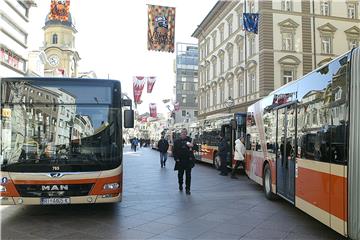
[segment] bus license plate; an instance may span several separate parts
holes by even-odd
[[[70,204],[70,198],[41,198],[40,204],[43,205],[57,205],[66,204]]]

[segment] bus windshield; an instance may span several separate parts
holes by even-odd
[[[120,109],[112,107],[111,87],[87,86],[80,88],[64,84],[53,85],[45,84],[44,85],[16,84],[10,82],[2,85],[2,91],[6,96],[2,96],[1,117],[1,151],[0,158],[2,170],[13,171],[19,171],[30,168],[36,171],[48,171],[47,165],[82,166],[81,170],[98,170],[120,164],[120,154],[121,150],[120,137],[121,132],[114,130],[119,128]],[[71,171],[80,169],[67,167],[66,170]]]

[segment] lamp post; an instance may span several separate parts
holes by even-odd
[[[225,106],[227,107],[229,114],[231,111],[231,109],[234,105],[234,101],[230,95],[226,101],[225,102]]]

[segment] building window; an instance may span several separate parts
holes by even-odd
[[[209,108],[210,106],[210,92],[209,90],[206,94],[206,107]]]
[[[348,3],[347,8],[347,12],[348,18],[350,18],[355,19],[357,14],[356,13],[356,4],[354,3]]]
[[[184,110],[182,110],[182,116],[185,117],[186,115],[186,111]]]
[[[281,5],[281,10],[286,11],[293,11],[292,6],[292,1],[290,0],[282,0]]]
[[[233,17],[232,16],[227,19],[228,27],[228,36],[230,36],[232,34],[233,30]]]
[[[213,62],[213,78],[216,78],[217,76],[217,63],[215,59]]]
[[[228,81],[228,97],[232,96],[231,97],[233,98],[234,97],[233,86],[233,81],[231,80],[232,81]]]
[[[249,56],[251,56],[255,54],[255,37],[251,37],[250,39],[249,37]]]
[[[57,44],[58,42],[58,38],[57,34],[53,34],[52,40],[52,44]]]
[[[186,77],[181,77],[181,81],[184,82],[186,82]]]
[[[206,44],[206,57],[210,52],[210,39],[207,39]]]
[[[288,84],[286,83],[290,82],[294,80],[294,71],[292,70],[283,70],[283,84]]]
[[[238,47],[238,62],[240,63],[244,61],[244,57],[243,46],[241,42]]]
[[[322,2],[321,0],[320,7],[320,11],[321,15],[328,16],[330,16],[330,2],[327,0],[323,0]]]
[[[216,47],[216,42],[217,32],[215,32],[217,31],[213,32],[212,36],[213,46],[213,51]]]
[[[255,72],[250,72],[249,75],[249,84],[250,82],[249,86],[250,84],[249,88],[250,86],[249,90],[250,94],[255,93],[256,91],[256,76]]]
[[[223,74],[224,72],[224,56],[223,54],[220,58],[220,74]]]
[[[230,70],[233,66],[233,52],[231,49],[228,53],[228,61],[229,63],[228,64]]]
[[[206,70],[206,81],[209,82],[210,80],[210,65],[207,65]]]
[[[225,88],[224,84],[221,84],[220,87],[220,103],[224,103],[225,99],[225,95],[224,92],[225,94],[225,89],[223,88]]]
[[[349,50],[350,50],[359,46],[359,41],[356,39],[350,39],[349,41],[348,39],[349,45]]]
[[[237,16],[238,27],[241,29],[244,27],[242,26],[243,24],[243,19],[242,12],[239,12]]]
[[[322,36],[321,39],[321,49],[323,54],[331,54],[332,52],[332,38],[329,36]]]
[[[182,95],[182,103],[186,103],[186,96],[188,95]]]
[[[180,86],[182,86],[182,90],[186,90],[186,83],[184,83]]]
[[[293,47],[294,36],[293,33],[282,33],[282,50],[289,51],[293,51],[294,48]]]
[[[249,9],[249,13],[255,13],[255,4],[253,0],[249,0],[248,3]]]
[[[217,88],[215,88],[217,87],[213,88],[212,92],[213,90],[213,104],[214,106],[217,105]]]
[[[220,28],[220,42],[221,44],[224,40],[224,29],[222,28]]]
[[[198,117],[198,111],[194,111],[194,117]]]
[[[242,75],[239,79],[239,84],[238,82],[239,86],[238,87],[239,97],[243,97],[245,94],[244,95],[245,90],[244,92],[245,89],[243,76]]]

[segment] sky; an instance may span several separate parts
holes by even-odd
[[[217,2],[217,0],[133,0],[126,1],[108,0],[101,1],[96,0],[71,0],[70,11],[75,22],[75,28],[79,31],[76,35],[75,46],[80,56],[79,71],[95,71],[98,78],[108,78],[121,80],[123,90],[133,99],[132,76],[157,76],[152,94],[146,94],[146,84],[141,99],[143,103],[137,107],[140,113],[149,112],[149,102],[157,103],[158,112],[164,113],[168,112],[162,99],[175,99],[173,88],[175,81],[174,65],[175,53],[147,51],[147,4],[167,6],[176,8],[175,25],[175,42],[197,43],[197,39],[191,37],[192,34]],[[29,30],[29,50],[37,50],[43,45],[44,33],[42,29],[44,25],[46,16],[50,10],[50,0],[37,0],[37,7],[31,9],[30,16],[31,30]]]

